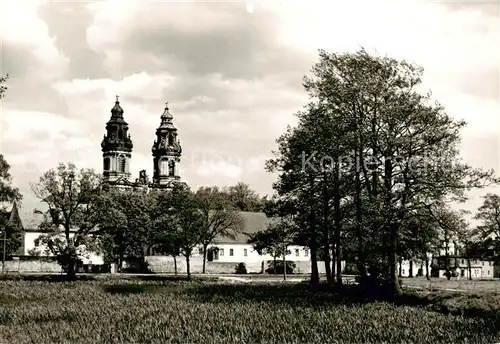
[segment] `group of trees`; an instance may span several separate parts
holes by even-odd
[[[398,262],[403,258],[427,257],[429,250],[435,248],[457,228],[466,228],[462,214],[454,210],[451,205],[464,202],[470,189],[497,183],[494,172],[471,168],[459,158],[460,131],[466,124],[450,117],[439,103],[433,103],[429,94],[422,95],[417,90],[421,83],[423,72],[421,67],[387,57],[372,56],[363,49],[353,54],[331,54],[320,50],[319,61],[312,69],[312,76],[304,78],[304,86],[310,96],[310,102],[297,115],[298,125],[287,130],[277,141],[278,145],[274,158],[267,161],[267,170],[278,174],[278,179],[274,186],[275,194],[266,210],[281,219],[279,230],[272,228],[266,233],[258,233],[251,239],[257,248],[282,251],[283,245],[294,244],[309,246],[312,259],[312,284],[319,282],[316,259],[320,258],[324,261],[329,283],[341,283],[341,260],[355,261],[362,281],[375,281],[393,296],[401,293],[398,277]]]
[[[271,199],[260,198],[243,183],[226,189],[202,188],[193,193],[186,185],[179,184],[169,193],[131,193],[103,192],[99,178],[88,170],[77,171],[73,165],[62,165],[44,175],[34,190],[38,197],[48,205],[43,226],[54,231],[63,227],[66,246],[49,236],[45,239],[47,246],[62,257],[62,263],[71,265],[79,246],[98,242],[109,258],[120,263],[125,257],[140,255],[146,245],[173,256],[184,255],[189,265],[189,257],[196,245],[202,245],[205,258],[209,244],[220,234],[231,235],[229,228],[237,231],[241,223],[236,211],[262,211],[275,219],[267,230],[251,236],[250,241],[259,252],[272,254],[276,261],[292,244],[310,247],[312,269],[311,284],[319,283],[317,260],[324,261],[328,282],[341,284],[341,261],[354,261],[362,282],[374,280],[394,296],[401,293],[398,277],[398,261],[404,258],[428,259],[428,253],[444,246],[446,253],[452,240],[460,240],[469,256],[478,248],[477,238],[487,245],[499,248],[500,220],[500,197],[489,193],[475,217],[483,222],[479,228],[472,228],[465,218],[465,213],[456,209],[455,205],[467,200],[469,190],[499,183],[493,172],[474,168],[461,161],[459,154],[460,132],[467,123],[451,118],[439,103],[432,101],[430,94],[419,93],[424,69],[407,62],[386,57],[374,56],[362,50],[355,53],[336,54],[320,51],[318,63],[312,67],[312,75],[304,78],[304,86],[310,97],[309,103],[297,113],[298,125],[288,129],[277,141],[278,147],[273,158],[266,162],[266,170],[279,176],[273,186],[275,193]]]
[[[179,184],[170,192],[145,192],[108,190],[103,183],[101,176],[90,169],[79,169],[72,163],[58,165],[59,166],[44,173],[38,182],[32,185],[32,190],[44,205],[45,210],[34,210],[42,219],[39,227],[44,234],[40,236],[39,241],[47,251],[56,257],[59,263],[67,269],[68,276],[74,276],[76,263],[85,252],[102,252],[107,263],[116,263],[120,268],[126,259],[144,257],[147,248],[176,257],[185,255],[187,262],[189,275],[189,259],[194,248],[200,245],[203,249],[204,272],[208,246],[219,236],[231,237],[243,230],[243,220],[238,211],[261,211],[265,200],[246,184],[242,183],[220,189],[216,187],[203,187],[193,193],[186,184]],[[20,229],[8,227],[9,211],[13,202],[22,198],[19,190],[11,186],[10,166],[0,154],[0,202],[5,208],[0,219],[1,230],[7,230],[8,238],[6,255],[8,256],[20,247]],[[5,93],[8,76],[0,78],[0,99]]]
[[[195,248],[201,246],[203,250],[204,272],[208,248],[218,236],[233,237],[243,230],[243,219],[239,213],[240,209],[256,205],[261,200],[246,184],[240,183],[233,187],[222,189],[215,187],[201,187],[194,193],[185,183],[177,183],[170,192],[137,190],[119,190],[106,188],[100,176],[90,169],[77,169],[73,163],[67,163],[46,172],[32,188],[34,193],[46,206],[46,211],[35,211],[44,217],[39,228],[45,233],[40,237],[40,241],[49,253],[57,257],[60,264],[66,267],[68,276],[72,277],[75,273],[75,264],[84,252],[102,252],[107,263],[116,263],[120,270],[125,260],[145,258],[146,250],[150,250],[175,257],[182,256],[186,258],[188,277],[190,278],[190,258]]]

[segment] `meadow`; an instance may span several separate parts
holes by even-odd
[[[232,284],[215,280],[185,281],[135,279],[116,279],[63,282],[40,281],[33,277],[33,280],[14,279],[0,281],[0,342],[21,343],[222,343],[330,343],[340,342],[359,343],[373,342],[400,343],[404,342],[433,343],[494,343],[500,341],[500,296],[495,293],[475,295],[433,293],[424,296],[415,292],[398,304],[376,301],[362,302],[338,293],[308,291],[306,284],[252,282],[248,284]]]

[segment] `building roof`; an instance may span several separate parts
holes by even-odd
[[[239,212],[243,219],[243,231],[237,235],[235,239],[230,238],[222,236],[215,237],[214,244],[225,244],[229,243],[240,244],[247,244],[249,239],[248,234],[252,234],[266,229],[268,225],[273,219],[267,217],[263,212]]]
[[[241,211],[243,212],[238,212],[243,219],[243,228],[242,232],[237,235],[235,239],[227,237],[221,236],[216,237],[214,241],[215,244],[247,244],[249,239],[248,234],[252,234],[266,229],[268,225],[273,219],[267,217],[264,213],[260,212],[245,212]],[[41,222],[41,218],[36,221],[32,221],[31,226],[23,230],[26,232],[42,232],[38,228],[39,223]],[[77,230],[76,229],[71,231],[73,232]]]
[[[20,217],[19,212],[17,205],[17,202],[13,201],[12,207],[10,211],[2,209],[0,211],[0,216],[5,217],[3,218],[8,219],[7,224],[18,227],[23,230],[23,226],[22,221]]]

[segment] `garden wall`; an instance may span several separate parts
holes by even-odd
[[[27,261],[20,260],[16,261],[5,261],[5,267],[7,272],[61,272],[61,267],[57,262],[37,260],[29,260]],[[173,257],[159,256],[147,256],[145,261],[148,261],[150,269],[154,272],[159,273],[175,273]],[[206,261],[206,272],[214,274],[234,274],[238,262],[213,262]],[[311,271],[311,263],[308,261],[295,261],[296,267],[293,273],[309,274]],[[191,273],[201,273],[203,270],[203,259],[198,257],[193,257],[190,261]],[[263,261],[254,262],[245,263],[246,267],[248,273],[263,273]],[[178,256],[177,261],[177,269],[178,273],[186,273],[186,262],[184,258]],[[325,273],[325,269],[324,262],[318,261],[318,267],[319,273]],[[343,268],[346,266],[343,262]]]
[[[17,261],[5,261],[5,268],[8,273],[11,272],[61,272],[61,266],[56,262],[50,261],[34,260],[24,261],[21,260]]]
[[[174,264],[174,260],[172,257],[160,256],[147,256],[146,260],[149,264],[150,269],[154,272],[161,273],[171,273],[175,272]],[[222,262],[206,261],[206,273],[221,274],[225,273],[234,275],[236,267],[239,263],[237,262]],[[202,273],[203,269],[203,258],[194,257],[190,259],[190,267],[191,273]],[[246,263],[246,268],[248,273],[260,273],[262,270],[262,262],[256,262],[254,263]],[[187,271],[185,258],[181,257],[177,257],[177,269],[178,273],[186,273]]]
[[[147,256],[145,261],[148,261],[150,269],[154,272],[161,273],[171,273],[175,272],[174,265],[174,261],[172,257],[162,256]],[[222,262],[206,261],[206,272],[216,274],[234,274],[238,262]],[[311,261],[294,261],[296,267],[293,273],[308,274],[311,272]],[[263,261],[256,262],[249,262],[245,263],[246,267],[248,273],[262,273],[267,267],[267,266],[263,268]],[[190,258],[190,267],[192,273],[202,273],[203,262],[202,258],[196,257]],[[177,257],[177,269],[178,273],[186,273],[186,262],[184,257]],[[319,273],[325,274],[325,265],[323,261],[318,261],[318,267]],[[345,269],[345,262],[342,262],[342,268]]]

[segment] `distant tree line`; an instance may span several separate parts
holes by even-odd
[[[249,186],[243,183],[224,188],[212,187],[201,187],[195,193],[184,183],[177,183],[171,191],[164,191],[153,189],[148,192],[142,189],[122,190],[106,188],[100,175],[90,169],[77,169],[74,164],[68,162],[46,172],[37,183],[32,185],[33,193],[46,205],[47,211],[35,211],[44,217],[39,228],[45,233],[40,237],[40,241],[52,255],[56,256],[60,264],[65,267],[69,277],[74,277],[76,264],[84,251],[103,253],[106,263],[116,263],[120,270],[125,261],[136,260],[143,261],[148,249],[174,257],[175,262],[180,255],[186,259],[188,276],[190,278],[190,259],[196,247],[201,247],[203,254],[203,272],[205,272],[208,249],[218,236],[234,237],[243,230],[243,220],[239,211],[259,211],[263,209],[264,198],[259,197]]]

